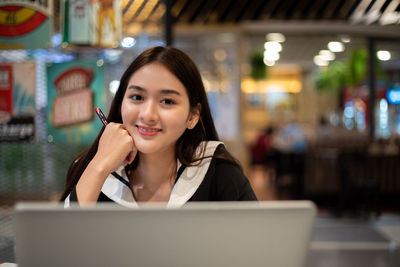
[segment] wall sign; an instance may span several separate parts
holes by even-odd
[[[47,69],[48,85],[47,128],[49,142],[61,143],[90,144],[97,135],[102,125],[100,121],[94,117],[94,108],[99,107],[104,110],[106,96],[106,92],[104,88],[104,82],[103,69],[97,66],[95,62],[79,61],[50,64]]]
[[[22,62],[20,63],[4,63],[0,64],[0,142],[19,141],[30,141],[35,139],[35,116],[36,112],[35,107],[35,97],[36,79],[35,62]]]
[[[0,49],[29,49],[46,48],[50,47],[51,27],[51,19],[53,15],[53,0],[2,0],[0,3]]]

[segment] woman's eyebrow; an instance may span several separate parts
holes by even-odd
[[[179,91],[172,89],[161,89],[160,92],[160,94],[165,95],[170,94],[174,94],[180,96],[181,96],[181,93]],[[135,85],[131,85],[126,89],[137,90],[143,92],[144,92],[147,90],[142,87]]]
[[[159,92],[162,94],[175,94],[179,96],[181,95],[180,92],[177,91],[172,89],[163,89]]]
[[[139,86],[133,85],[129,85],[127,89],[137,90],[141,91],[145,91],[145,89]]]

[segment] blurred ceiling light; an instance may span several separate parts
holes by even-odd
[[[386,61],[390,60],[391,56],[391,53],[389,51],[385,50],[379,50],[378,52],[377,50],[377,55],[378,59],[382,61]]]
[[[265,50],[269,51],[280,52],[282,49],[282,45],[279,43],[275,41],[268,41],[270,42],[265,42],[264,45]]]
[[[344,43],[348,43],[351,42],[351,38],[349,36],[345,35],[341,37],[341,41]]]
[[[267,51],[264,51],[264,61],[266,60],[271,61],[275,61],[279,60],[280,57],[278,52],[273,51],[269,50],[265,50]]]
[[[327,61],[331,61],[335,59],[335,54],[329,50],[320,50],[319,54],[322,58],[323,59]]]
[[[136,42],[135,38],[131,37],[124,37],[121,41],[120,43],[121,47],[126,48],[130,48],[134,46]]]
[[[264,64],[268,66],[272,66],[275,65],[275,61],[273,60],[269,60],[264,57],[264,61],[263,59]]]
[[[323,59],[321,55],[316,55],[315,57],[314,55],[314,60],[313,60],[316,65],[321,66],[326,66],[330,63],[329,62]]]
[[[223,61],[227,58],[227,54],[225,50],[223,49],[219,49],[215,50],[214,54],[214,58],[218,61]]]
[[[270,33],[266,35],[266,40],[271,41],[277,42],[281,43],[286,41],[284,40],[286,40],[284,35],[280,33]]]
[[[342,52],[344,51],[344,47],[343,43],[336,41],[331,41],[333,42],[329,42],[328,45],[329,50],[331,50],[333,52]]]
[[[115,95],[116,91],[117,92],[120,82],[121,81],[115,80],[114,80],[110,82],[109,86],[109,90],[111,93]]]

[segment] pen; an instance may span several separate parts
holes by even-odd
[[[108,123],[106,118],[105,116],[99,107],[96,107],[95,110],[96,113],[103,124],[105,126],[107,126]]]

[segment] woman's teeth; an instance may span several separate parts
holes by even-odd
[[[140,127],[138,127],[141,131],[146,132],[157,132],[162,130],[159,129],[147,129]]]

